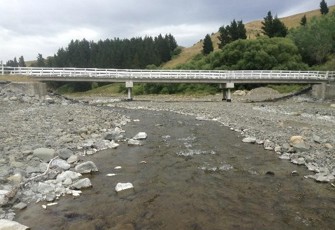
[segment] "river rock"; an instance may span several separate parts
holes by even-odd
[[[285,153],[279,156],[279,158],[283,160],[290,160],[290,154],[289,153]]]
[[[304,158],[302,157],[297,158],[291,159],[291,162],[298,165],[305,165],[305,163],[306,163]]]
[[[54,167],[59,168],[63,170],[67,170],[70,169],[71,165],[66,161],[62,159],[57,159],[53,160],[50,166],[50,167]]]
[[[75,170],[79,173],[86,174],[84,173],[98,172],[98,169],[94,162],[90,161],[88,161],[77,165],[75,168]]]
[[[320,137],[316,135],[313,135],[313,141],[316,143],[321,143],[321,141],[322,141]]]
[[[330,182],[334,181],[335,178],[334,175],[326,173],[316,173],[318,174],[306,176],[306,178],[311,178],[316,180],[314,181],[321,182]]]
[[[255,143],[256,142],[256,138],[254,137],[247,137],[243,139],[242,142],[247,143]]]
[[[128,182],[129,183],[117,183],[116,188],[115,186],[115,191],[118,192],[125,191],[123,190],[133,189],[134,187],[132,183]]]
[[[247,94],[247,92],[243,90],[237,90],[232,94],[235,96],[246,96]]]
[[[57,175],[56,181],[58,182],[62,182],[63,183],[65,181],[70,179],[71,181],[73,180],[77,180],[83,175],[81,174],[76,172],[70,171],[65,171],[61,173],[62,174]]]
[[[143,140],[147,138],[147,133],[143,132],[139,132],[139,133],[135,135],[132,139],[137,140]]]
[[[39,158],[40,159],[45,162],[49,162],[51,159],[55,157],[55,151],[54,149],[46,148],[38,148],[33,151],[33,156],[35,156]]]
[[[130,139],[128,141],[128,146],[141,146],[142,144],[142,142],[138,140]]]
[[[265,140],[264,144],[263,145],[265,150],[274,150],[275,146],[275,145],[272,141],[268,140]]]
[[[67,160],[67,163],[72,164],[78,161],[79,159],[80,158],[76,155],[74,155],[70,156]]]
[[[55,191],[55,185],[53,184],[51,184],[43,182],[39,182],[37,187],[37,191],[40,193],[45,195]]]
[[[292,146],[298,144],[304,143],[304,140],[302,136],[292,136],[290,139],[290,143]]]
[[[11,192],[7,190],[0,190],[0,206],[6,205],[8,203],[9,199],[8,198],[8,194]]]
[[[21,210],[25,209],[27,206],[27,204],[22,202],[19,203],[13,206],[14,209]]]
[[[330,150],[334,148],[333,147],[330,143],[326,143],[324,146],[328,149]]]
[[[58,153],[58,155],[61,159],[66,160],[72,156],[73,155],[73,151],[67,148],[62,148],[64,149],[60,149]]]
[[[78,180],[78,181],[71,185],[71,189],[80,189],[92,187],[92,186],[91,182],[89,178],[85,178]]]
[[[0,230],[27,230],[30,228],[28,227],[23,225],[18,223],[18,222],[13,221],[4,219],[0,219]]]
[[[308,151],[310,148],[310,146],[303,142],[301,143],[293,144],[292,146],[295,152],[301,152]]]

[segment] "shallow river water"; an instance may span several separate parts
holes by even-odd
[[[28,209],[18,213],[16,221],[38,230],[53,229],[197,229],[335,229],[335,192],[329,184],[319,184],[309,179],[303,179],[304,175],[311,174],[303,167],[296,166],[286,161],[280,160],[274,152],[264,150],[261,146],[242,143],[240,135],[213,121],[199,121],[192,117],[178,115],[173,113],[136,110],[120,110],[121,113],[127,114],[132,120],[139,119],[139,121],[129,123],[125,128],[127,137],[131,137],[141,131],[148,133],[148,138],[141,147],[128,147],[124,142],[118,149],[102,151],[91,157],[99,169],[99,173],[90,176],[94,188],[85,190],[79,198],[65,197],[59,200],[57,205],[42,209],[42,203],[29,205]],[[118,194],[114,191],[117,182],[131,182],[134,186],[134,190]],[[291,176],[292,171],[297,171],[298,176]],[[106,177],[111,173],[116,173],[114,177]],[[116,171],[115,166],[123,166]]]

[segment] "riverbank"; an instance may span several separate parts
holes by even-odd
[[[273,103],[260,102],[256,103],[245,103],[252,97],[235,96],[232,103],[221,102],[221,95],[195,98],[189,97],[155,96],[137,97],[135,101],[129,102],[121,101],[117,98],[81,98],[80,102],[53,95],[41,98],[24,95],[2,90],[0,94],[1,118],[1,141],[0,146],[1,156],[0,169],[1,189],[0,199],[2,208],[0,214],[2,219],[13,219],[15,215],[15,209],[25,208],[30,202],[43,201],[53,202],[66,194],[73,196],[78,196],[79,187],[72,187],[77,181],[86,182],[89,177],[66,173],[67,177],[61,172],[66,171],[79,171],[77,165],[88,162],[85,156],[91,155],[100,150],[117,147],[118,141],[125,142],[130,138],[125,136],[123,126],[132,121],[126,116],[114,111],[113,108],[124,108],[140,110],[169,111],[185,115],[191,115],[199,121],[204,120],[212,120],[222,124],[241,134],[244,142],[260,144],[271,153],[284,160],[289,160],[295,164],[304,165],[311,171],[310,179],[325,182],[333,182],[335,165],[334,161],[335,131],[334,107],[329,103],[315,101],[307,96],[299,96]],[[256,94],[253,98],[261,99],[273,96]],[[88,171],[95,171],[94,163],[88,163],[92,167]],[[84,182],[83,188],[93,186]]]

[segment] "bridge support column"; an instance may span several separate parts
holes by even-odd
[[[223,95],[222,101],[226,100],[227,102],[231,102],[231,89],[235,88],[234,87],[234,83],[223,83],[225,84],[220,84],[220,89],[222,89]]]
[[[128,95],[127,99],[128,101],[132,101],[133,100],[132,95],[133,82],[131,81],[126,81],[126,87],[128,91]]]

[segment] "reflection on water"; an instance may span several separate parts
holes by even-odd
[[[117,150],[106,150],[91,157],[101,171],[91,177],[94,188],[84,191],[82,196],[74,199],[69,197],[62,198],[57,205],[43,211],[41,204],[33,205],[18,215],[17,221],[36,229],[201,229],[333,229],[335,221],[334,192],[329,185],[316,183],[302,178],[309,173],[303,168],[278,159],[275,153],[263,150],[260,146],[242,143],[236,134],[214,122],[197,121],[193,118],[167,113],[157,113],[141,111],[123,111],[133,118],[141,120],[126,127],[128,138],[140,131],[148,132],[148,138],[143,147],[129,147],[122,143]],[[134,189],[118,195],[114,189],[118,182],[132,182]],[[295,170],[300,176],[290,175]]]

